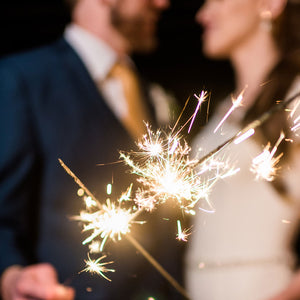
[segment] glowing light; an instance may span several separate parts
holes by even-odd
[[[137,181],[142,183],[142,187],[138,189],[134,200],[139,208],[149,211],[153,210],[158,205],[167,201],[175,200],[186,213],[190,213],[195,205],[200,199],[204,199],[210,207],[208,196],[211,188],[215,183],[216,180],[221,178],[225,173],[231,170],[225,162],[217,164],[215,159],[211,159],[206,161],[198,167],[197,172],[195,169],[196,160],[189,160],[189,154],[191,149],[186,142],[177,133],[173,134],[168,134],[160,130],[153,132],[147,124],[147,133],[138,144],[140,152],[120,152],[120,156],[130,168],[132,173],[136,174],[138,177]],[[205,168],[210,171],[210,175],[206,179],[203,175]],[[151,151],[154,147],[160,151]]]
[[[277,150],[278,146],[284,138],[284,134],[282,132],[272,151],[269,151],[270,147],[270,143],[268,143],[261,154],[260,154],[252,160],[252,165],[250,170],[255,174],[256,174],[256,179],[260,179],[260,178],[264,179],[268,181],[273,181],[275,177],[276,173],[278,169],[276,166],[278,163],[283,154],[283,153],[279,154],[276,158],[274,155]]]
[[[85,203],[87,208],[91,208],[92,207],[97,206],[97,202],[94,200],[89,196],[85,197],[84,196]]]
[[[230,115],[237,107],[241,106],[241,103],[243,99],[243,95],[245,90],[245,88],[239,95],[235,100],[232,96],[232,105],[231,107],[220,122],[217,126],[214,131],[215,134],[217,131],[223,124]]]
[[[170,199],[176,200],[180,207],[185,212],[195,216],[196,212],[193,208],[202,198],[206,206],[199,205],[199,209],[208,212],[214,212],[208,198],[212,188],[219,179],[234,175],[240,169],[232,168],[223,158],[218,158],[218,154],[228,145],[233,142],[238,143],[255,133],[254,129],[260,126],[276,112],[283,109],[298,97],[300,92],[286,101],[272,108],[235,135],[201,158],[193,160],[189,159],[190,146],[178,135],[184,126],[179,131],[174,133],[176,124],[170,134],[160,131],[153,132],[147,124],[147,133],[138,144],[139,152],[119,153],[124,161],[138,177],[138,181],[144,186],[138,189],[134,201],[140,209],[151,210]],[[84,197],[87,209],[74,218],[84,224],[84,231],[93,231],[83,243],[88,244],[91,253],[101,252],[107,239],[110,238],[114,241],[125,235],[128,241],[184,296],[189,298],[185,291],[154,259],[132,236],[128,234],[133,223],[145,223],[133,221],[139,213],[134,206],[129,204],[126,209],[122,207],[123,202],[132,201],[131,196],[132,184],[128,189],[117,201],[113,202],[108,198],[105,205],[101,204],[68,167],[59,159],[60,164],[79,186],[78,195]],[[276,166],[282,154],[273,158],[279,144],[284,137],[281,136],[272,151],[269,151],[270,145],[265,148],[263,154],[254,160],[254,172],[259,176],[271,181],[275,175]],[[116,271],[105,267],[113,262],[100,262],[107,256],[102,256],[95,260],[88,258],[84,271],[98,274],[110,281],[103,273]],[[232,111],[239,106],[242,100],[242,92],[215,130],[216,131],[220,128]],[[187,229],[182,230],[179,219],[177,223],[178,230],[177,239],[186,240],[189,234]],[[198,98],[197,107],[191,119],[190,130],[201,104],[206,96],[204,91]],[[268,165],[260,169],[260,165],[266,160],[270,161]],[[289,220],[282,220],[282,223],[289,224]],[[205,267],[205,263],[200,263],[199,268]],[[299,123],[300,116],[293,121]],[[111,194],[109,185],[106,193]]]
[[[122,235],[124,235],[130,232],[130,228],[135,214],[133,213],[131,208],[127,209],[124,209],[118,206],[117,206],[108,199],[107,198],[106,204],[102,205],[101,209],[95,212],[91,213],[84,212],[80,214],[79,220],[86,223],[84,226],[83,231],[92,231],[92,234],[88,238],[83,241],[83,245],[89,243],[99,236],[102,240],[100,247],[100,251],[103,251],[104,246],[107,239],[110,238],[115,241],[116,239],[120,240]]]
[[[95,260],[93,260],[89,257],[88,256],[88,260],[85,260],[86,266],[87,267],[80,272],[86,271],[84,272],[87,272],[94,273],[99,275],[106,279],[106,280],[111,281],[108,277],[104,275],[104,273],[109,272],[115,272],[115,270],[113,269],[109,269],[105,267],[106,265],[114,263],[112,262],[114,261],[106,262],[99,262],[103,259],[106,258],[106,255],[104,255],[99,258]]]
[[[234,144],[238,144],[242,142],[252,136],[255,132],[254,128],[250,128],[249,130],[239,136],[236,136],[238,137],[234,140]]]
[[[92,253],[100,253],[100,247],[101,245],[99,241],[92,241],[90,245],[89,246],[89,252]]]
[[[205,268],[205,264],[206,263],[203,262],[199,263],[198,268],[200,269],[204,269]]]
[[[176,133],[175,128],[178,123],[178,120],[173,129],[168,133],[161,130],[152,131],[150,126],[146,123],[147,132],[137,144],[139,151],[132,151],[130,152],[120,151],[120,157],[126,165],[130,167],[132,173],[138,176],[137,181],[143,185],[136,192],[134,200],[140,210],[152,211],[160,204],[170,201],[175,201],[184,212],[190,214],[195,214],[194,206],[201,203],[198,208],[209,212],[215,211],[209,201],[209,195],[212,188],[218,180],[225,177],[234,175],[238,170],[232,167],[222,158],[218,158],[213,154],[201,162],[198,159],[190,160],[189,155],[191,149],[187,143],[179,134],[183,127],[181,127]],[[201,104],[207,97],[207,92],[202,92],[198,98],[198,104],[190,125],[191,127]],[[242,93],[235,102],[236,107],[241,101]]]
[[[77,194],[80,198],[81,197],[84,195],[84,191],[81,187],[79,190],[78,188]]]
[[[181,224],[180,220],[177,220],[177,229],[178,227],[177,239],[183,241],[187,242],[187,237],[192,233],[188,233],[189,229],[184,229],[182,232]]]
[[[201,96],[197,96],[195,93],[194,95],[197,99],[198,100],[198,104],[197,105],[191,121],[188,131],[189,134],[191,129],[197,114],[200,108],[202,103],[206,100],[207,96],[207,92],[206,91],[202,91],[200,95]]]
[[[107,195],[111,195],[112,191],[112,184],[107,184]]]
[[[290,113],[289,117],[293,119],[293,124],[295,124],[291,127],[291,131],[293,132],[296,132],[300,127],[300,115],[296,116],[296,112],[299,112],[300,100],[298,100],[294,105],[294,106]]]
[[[106,199],[106,204],[102,204],[97,200],[91,199],[91,196],[84,196],[83,198],[86,204],[87,210],[81,211],[79,216],[74,216],[73,219],[83,223],[83,231],[86,232],[91,231],[92,233],[83,242],[84,245],[89,243],[90,251],[93,252],[102,252],[108,237],[114,241],[122,239],[122,236],[130,232],[131,224],[136,223],[143,224],[143,221],[134,221],[134,220],[138,213],[133,206],[125,209],[121,206],[124,201],[132,201],[130,198],[132,188],[132,184],[122,196],[113,204],[110,199]],[[97,238],[101,240],[100,247],[99,244]]]

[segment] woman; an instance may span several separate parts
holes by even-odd
[[[294,273],[295,256],[292,250],[292,244],[298,225],[300,198],[300,157],[296,134],[290,130],[290,121],[286,112],[282,111],[268,120],[264,125],[257,129],[254,136],[237,145],[226,146],[220,155],[230,157],[240,169],[238,174],[224,179],[214,186],[210,196],[210,200],[215,209],[215,213],[198,212],[194,220],[193,232],[186,258],[186,285],[192,299],[217,300],[264,300],[275,299],[288,300],[300,298],[300,281]],[[243,105],[235,110],[221,127],[214,133],[220,121],[232,105],[231,96],[224,100],[203,130],[199,134],[192,145],[192,149],[204,148],[208,152],[224,142],[247,124],[275,105],[278,100],[283,100],[300,91],[299,67],[300,31],[300,0],[207,0],[197,14],[196,19],[203,27],[203,51],[206,56],[215,59],[229,59],[235,72],[235,89],[233,97],[244,91]],[[255,174],[250,171],[252,159],[258,155],[269,142],[274,146],[280,135],[280,131],[285,131],[286,140],[293,139],[294,143],[283,141],[275,155],[285,153],[280,161],[280,170],[275,181],[255,180]]]

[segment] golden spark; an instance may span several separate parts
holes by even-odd
[[[105,267],[106,265],[114,263],[112,262],[114,261],[106,262],[99,262],[102,260],[107,257],[104,255],[99,258],[95,260],[92,260],[88,255],[88,259],[86,260],[84,260],[86,264],[86,268],[81,271],[82,272],[87,272],[94,273],[100,275],[104,278],[109,281],[112,281],[108,277],[104,275],[104,273],[109,272],[115,272],[115,270],[113,269],[109,269]]]
[[[250,169],[255,175],[256,173],[256,179],[264,179],[268,181],[273,181],[276,175],[276,173],[278,169],[276,166],[279,162],[280,158],[283,156],[283,152],[276,157],[274,157],[275,153],[276,152],[279,145],[284,138],[285,136],[283,132],[282,132],[280,136],[272,150],[270,152],[270,143],[268,143],[261,154],[260,154],[252,160],[252,165]]]
[[[81,212],[79,217],[77,219],[85,223],[83,231],[92,231],[91,235],[83,241],[83,245],[89,243],[98,237],[102,240],[100,247],[100,251],[103,251],[104,246],[108,238],[112,239],[114,242],[116,239],[121,240],[122,235],[129,233],[133,220],[135,217],[135,212],[132,211],[132,208],[126,209],[122,208],[114,203],[111,203],[110,199],[107,199],[106,204],[102,205],[101,209],[95,212],[89,213],[85,211]]]
[[[183,241],[187,242],[187,237],[192,233],[189,233],[189,230],[191,229],[186,229],[182,230],[181,225],[181,224],[180,220],[177,220],[177,229],[178,227],[177,239]]]
[[[114,203],[109,199],[107,199],[105,204],[101,204],[95,197],[92,200],[92,195],[89,191],[89,196],[83,196],[87,209],[80,212],[79,216],[74,216],[73,219],[83,223],[83,232],[91,231],[91,235],[83,241],[83,245],[95,242],[97,237],[101,240],[99,250],[101,253],[108,238],[114,241],[121,240],[122,236],[130,232],[131,226],[134,223],[144,224],[144,221],[133,221],[138,214],[138,213],[134,207],[127,208],[123,208],[122,205],[124,201],[131,201],[131,195],[132,185],[130,185],[126,192],[122,194],[120,198]],[[94,245],[90,245],[90,249],[95,249]],[[88,191],[85,187],[85,193]]]
[[[291,127],[291,131],[294,132],[296,132],[300,127],[300,117],[299,113],[300,101],[300,100],[296,101],[293,108],[290,113],[289,117],[292,118],[293,122],[293,126]]]
[[[131,201],[130,197],[132,186],[132,184],[128,189],[118,200],[118,205],[112,204],[108,198],[106,205],[102,205],[93,195],[74,173],[67,167],[61,159],[58,159],[61,165],[80,187],[85,192],[80,195],[85,194],[95,200],[98,209],[94,212],[86,211],[82,211],[79,216],[73,218],[82,221],[80,222],[87,223],[84,230],[93,230],[93,232],[89,238],[84,241],[91,244],[90,250],[98,248],[99,242],[94,240],[99,234],[102,239],[99,250],[102,251],[105,242],[109,235],[113,240],[117,235],[119,240],[122,234],[124,234],[126,238],[152,265],[173,287],[187,299],[189,299],[185,290],[146,250],[134,237],[125,234],[130,232],[130,227],[133,222],[133,220],[139,213],[139,211],[134,212],[135,208],[133,207],[129,209],[123,209],[119,206],[125,201]],[[110,281],[110,279],[102,273],[109,272],[115,272],[115,270],[107,268],[104,266],[113,262],[100,263],[101,260],[107,256],[103,256],[93,261],[88,255],[89,259],[85,261],[86,263],[86,267],[82,272],[84,271],[98,274]],[[115,225],[112,219],[114,219],[119,225]],[[107,221],[108,224],[103,224],[103,220]],[[137,223],[145,223],[143,222],[134,222]]]
[[[243,133],[242,133],[239,135],[237,137],[234,141],[234,144],[239,144],[247,139],[253,135],[254,135],[255,131],[254,128],[250,128],[250,129]]]
[[[208,199],[209,192],[216,180],[221,178],[229,170],[228,165],[224,162],[217,164],[215,159],[207,160],[195,170],[196,160],[190,160],[189,155],[191,149],[187,143],[178,133],[168,134],[159,130],[154,133],[147,124],[147,133],[138,144],[140,152],[120,152],[120,157],[130,168],[132,173],[136,174],[138,177],[137,181],[141,183],[142,187],[137,190],[134,201],[140,209],[151,211],[158,205],[172,199],[176,201],[181,209],[188,213],[192,213],[192,209],[201,198],[210,206]],[[210,171],[210,176],[202,176],[206,169]]]
[[[207,97],[207,93],[206,91],[202,91],[200,95],[198,97],[195,93],[194,95],[198,101],[198,103],[196,107],[195,111],[192,117],[192,118],[188,131],[189,134],[190,132],[190,131],[195,120],[197,114],[202,104],[206,99]]]
[[[232,105],[231,107],[225,115],[217,126],[214,131],[215,134],[217,131],[223,124],[226,120],[232,113],[237,107],[241,106],[242,100],[243,100],[243,96],[245,89],[239,94],[239,95],[235,100],[232,96]]]

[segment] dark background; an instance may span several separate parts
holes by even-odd
[[[159,83],[172,92],[181,104],[183,105],[189,96],[191,96],[187,111],[193,111],[196,102],[193,93],[199,94],[203,88],[211,93],[211,107],[232,90],[232,71],[228,62],[222,61],[212,61],[202,57],[201,46],[201,28],[195,21],[195,14],[204,1],[200,0],[171,0],[171,7],[165,11],[161,20],[158,33],[160,42],[158,49],[151,56],[135,56],[134,59],[146,77]],[[1,38],[0,57],[6,55],[36,47],[55,40],[63,31],[65,26],[69,20],[69,13],[62,0],[11,0],[3,2],[0,13],[0,34]]]

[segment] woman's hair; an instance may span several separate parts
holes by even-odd
[[[281,60],[266,79],[266,83],[263,87],[261,92],[255,101],[253,105],[248,111],[243,121],[243,126],[257,118],[267,111],[279,101],[283,101],[290,89],[296,77],[300,72],[300,0],[288,0],[283,14],[275,21],[273,31],[275,40],[278,44],[281,54]],[[289,132],[287,120],[287,113],[283,110],[275,114],[260,127],[258,137],[265,144],[269,142],[274,145],[278,139],[282,130],[287,136]],[[289,142],[282,142],[279,146],[278,153],[284,152],[284,157],[279,161],[283,165],[289,158]],[[277,190],[283,193],[285,192],[279,178],[273,183]]]
[[[285,7],[284,11],[280,17],[274,21],[273,26],[273,30],[274,38],[277,43],[279,48],[284,56],[289,55],[295,51],[299,52],[300,46],[300,0],[288,0]]]

